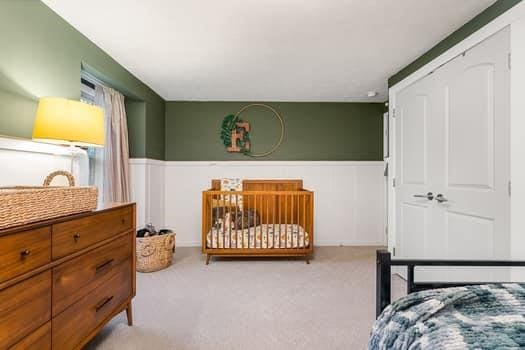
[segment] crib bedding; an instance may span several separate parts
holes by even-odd
[[[411,294],[394,302],[386,308],[376,321],[373,327],[368,349],[427,349],[431,350],[452,349],[525,349],[525,284],[488,284],[482,285],[428,290]]]
[[[225,228],[213,227],[207,234],[207,248],[225,248],[236,249],[243,248],[264,249],[301,248],[305,248],[309,246],[309,235],[302,226],[295,224],[263,224],[243,229]]]

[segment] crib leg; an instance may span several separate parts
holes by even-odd
[[[210,260],[211,256],[212,255],[207,254],[206,259],[206,265],[209,265]]]
[[[309,256],[305,256],[305,258],[306,264],[310,264],[310,257]]]

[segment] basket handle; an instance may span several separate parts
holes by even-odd
[[[149,244],[144,245],[143,249],[142,247],[141,256],[143,257],[147,257],[153,255],[155,251],[155,249],[152,245],[148,243]]]
[[[62,170],[58,170],[60,171],[55,171],[49,174],[45,179],[43,185],[44,187],[48,187],[54,178],[61,175],[66,177],[68,180],[70,188],[75,186],[75,180],[74,176],[70,173],[66,171]]]
[[[172,234],[171,233],[167,239],[166,239],[164,243],[166,250],[174,250],[175,244],[175,236]]]

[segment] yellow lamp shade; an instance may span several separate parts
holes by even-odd
[[[68,144],[78,146],[98,146],[100,147],[104,145],[104,114],[101,108],[81,102],[62,98],[46,97],[39,100],[33,131],[33,139],[62,144]]]

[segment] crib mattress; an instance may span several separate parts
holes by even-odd
[[[238,249],[244,248],[263,249],[305,248],[309,246],[309,235],[302,226],[295,224],[264,224],[244,229],[238,229],[228,228],[224,229],[215,227],[207,233],[207,248],[221,249],[225,248]]]

